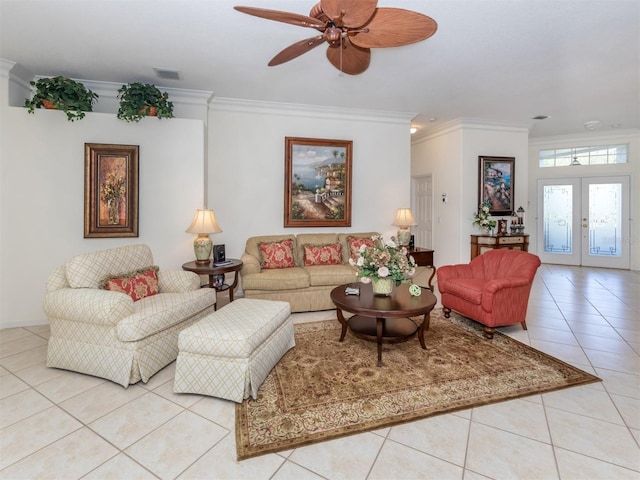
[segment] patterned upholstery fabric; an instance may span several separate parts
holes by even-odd
[[[179,336],[179,349],[174,384],[174,393],[198,393],[227,399],[238,402],[251,396],[255,399],[260,386],[270,371],[286,352],[295,345],[290,306],[287,302],[245,299],[238,299],[181,332]]]
[[[51,330],[47,355],[47,366],[75,371],[108,379],[124,386],[140,381],[147,382],[150,377],[177,357],[178,333],[215,310],[216,292],[212,289],[200,289],[200,278],[192,272],[178,271],[158,271],[159,294],[135,302],[125,293],[97,289],[100,278],[125,271],[131,271],[154,264],[149,246],[133,245],[78,256],[72,259],[63,267],[57,268],[49,277],[44,303],[44,309],[49,318]]]
[[[305,266],[320,265],[340,265],[342,262],[342,258],[341,247],[339,243],[334,244],[320,245],[317,246],[313,245],[305,245],[304,250]]]
[[[291,268],[295,266],[292,240],[288,239],[280,242],[263,242],[259,244],[262,264],[264,269],[272,269]]]
[[[447,316],[447,310],[454,310],[484,325],[485,335],[490,339],[496,327],[518,323],[526,330],[526,313],[531,286],[537,270],[541,263],[539,257],[529,253],[515,250],[495,249],[478,256],[468,264],[451,265],[439,267],[437,271],[438,288],[441,293],[441,300]]]
[[[116,276],[106,276],[101,282],[101,288],[109,290],[122,292],[128,294],[135,302],[146,297],[156,295],[158,292],[157,266],[151,266],[151,267]]]
[[[350,255],[352,259],[357,259],[360,251],[360,249],[363,245],[369,248],[374,246],[374,242],[371,238],[359,237],[348,237],[349,249]]]

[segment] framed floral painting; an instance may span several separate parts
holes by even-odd
[[[479,205],[488,204],[489,208],[489,215],[496,216],[511,215],[514,210],[514,179],[515,157],[499,157],[479,156]]]
[[[284,227],[351,227],[351,186],[352,164],[352,141],[285,137],[285,146]]]
[[[120,145],[85,143],[85,181],[84,238],[125,237],[138,237],[138,183],[139,161],[139,145]]]

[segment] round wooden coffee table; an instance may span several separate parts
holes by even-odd
[[[382,344],[403,342],[411,338],[417,333],[422,348],[426,349],[423,332],[429,328],[430,314],[437,301],[430,289],[422,288],[421,296],[412,296],[409,292],[409,285],[405,284],[395,287],[391,295],[387,297],[374,296],[371,284],[353,283],[339,286],[330,291],[330,296],[337,308],[337,315],[342,327],[340,341],[343,341],[348,327],[357,338],[377,342],[378,366],[382,366]],[[346,287],[359,288],[360,295],[347,295],[345,291]],[[410,317],[424,315],[422,323],[418,326]],[[343,311],[354,313],[349,319],[345,319]]]

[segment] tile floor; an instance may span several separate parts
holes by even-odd
[[[174,363],[155,375],[148,383],[123,388],[108,381],[71,372],[45,368],[48,326],[6,329],[0,332],[0,479],[157,479],[421,479],[640,479],[640,272],[543,265],[538,271],[528,310],[528,332],[517,326],[502,328],[502,332],[599,376],[604,382],[472,409],[239,462],[235,461],[234,410],[232,402],[196,395],[173,395]],[[332,311],[295,315],[296,322],[336,318]]]

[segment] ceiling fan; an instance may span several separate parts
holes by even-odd
[[[275,10],[242,6],[234,6],[236,10],[251,15],[267,19],[300,26],[314,28],[322,34],[294,43],[278,53],[267,65],[274,66],[287,62],[326,42],[328,43],[327,57],[331,64],[342,72],[355,76],[365,71],[369,66],[372,48],[397,47],[424,40],[432,36],[437,30],[437,22],[430,17],[420,13],[398,8],[377,8],[377,0],[322,0],[311,9],[309,16]]]

